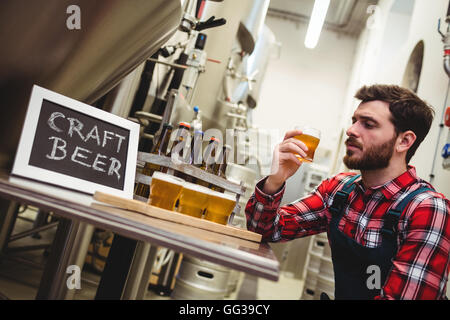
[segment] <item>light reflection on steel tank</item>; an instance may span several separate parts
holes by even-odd
[[[89,104],[94,102],[110,90],[125,76],[163,45],[175,32],[181,20],[181,2],[177,0],[13,0],[1,0],[0,8],[0,168],[11,168],[25,115],[32,85],[36,84],[62,94]],[[65,22],[72,14],[65,11],[72,5],[77,5],[80,9],[81,30],[69,30]]]

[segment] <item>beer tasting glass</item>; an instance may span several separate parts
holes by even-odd
[[[301,130],[303,134],[294,136],[294,138],[295,138],[301,141],[307,146],[308,150],[306,153],[306,157],[302,158],[300,155],[296,154],[296,156],[300,161],[305,162],[313,162],[314,156],[315,151],[319,143],[321,136],[321,132],[317,129],[310,127],[300,127],[296,126],[294,130]]]
[[[179,200],[178,212],[195,217],[201,218],[204,210],[207,207],[209,195],[209,189],[200,185],[195,184],[187,182],[185,182],[182,189]]]
[[[227,224],[229,217],[233,210],[235,206],[236,202],[235,196],[221,193],[216,191],[210,190],[210,193],[207,207],[204,219],[225,225]]]
[[[154,172],[152,176],[150,187],[150,194],[148,204],[165,209],[170,210],[174,210],[176,202],[178,199],[183,187],[184,180],[171,175],[160,172]]]

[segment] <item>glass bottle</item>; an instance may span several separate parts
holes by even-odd
[[[205,151],[205,152],[201,168],[206,171],[212,174],[214,174],[214,169],[216,161],[215,162],[216,154],[216,150],[219,143],[219,140],[214,137],[211,137],[210,141]]]
[[[217,162],[214,169],[214,173],[220,177],[226,179],[226,171],[228,159],[229,155],[231,151],[231,147],[228,145],[224,145],[220,154]],[[216,191],[222,192],[222,194],[225,190],[224,188],[213,185],[210,185],[210,188]]]
[[[191,122],[194,132],[197,131],[202,131],[202,123],[200,111],[198,106],[196,106],[193,108],[194,112],[194,116],[192,122]]]
[[[190,159],[189,163],[196,167],[200,168],[202,164],[202,145],[204,133],[203,131],[196,131],[195,130],[193,139],[191,141],[190,155]]]
[[[214,170],[216,151],[217,145],[218,147],[219,140],[212,136],[207,146],[203,155],[203,160],[201,165],[200,168],[205,171],[214,174],[213,170]],[[199,179],[197,179],[197,184],[207,187],[211,186],[210,185],[209,183],[203,180]]]
[[[226,170],[228,162],[228,159],[231,151],[231,147],[229,145],[225,145],[224,147],[223,145],[222,153],[221,153],[217,164],[216,165],[215,171],[218,176],[223,178],[226,179]]]
[[[189,163],[190,164],[198,168],[201,168],[202,164],[202,160],[203,140],[204,132],[202,131],[198,131],[198,130],[194,132],[194,136],[191,140]],[[193,183],[197,183],[197,178],[196,178],[192,176],[186,176],[186,181]]]
[[[173,128],[171,124],[165,123],[163,126],[157,142],[152,149],[151,154],[161,155],[166,155],[168,146]],[[160,165],[148,163],[145,163],[142,173],[143,174],[148,176],[152,176],[155,171],[161,171],[164,169]],[[142,197],[148,198],[149,194],[149,185],[141,183],[138,183],[135,189],[135,194]]]
[[[186,145],[188,141],[187,137],[190,135],[190,129],[191,127],[189,123],[184,122],[180,122],[178,128],[177,134],[175,139],[173,143],[169,154],[167,155],[170,159],[174,153],[178,152],[178,160],[186,163],[187,162],[185,157],[184,156],[184,152]],[[183,173],[176,170],[175,171],[174,175],[183,179],[187,176]],[[181,147],[180,150],[176,150],[178,145],[182,146]],[[162,172],[167,172],[167,169],[164,171]]]

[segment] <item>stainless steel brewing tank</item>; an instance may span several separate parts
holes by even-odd
[[[0,8],[0,168],[10,168],[13,161],[27,107],[32,85],[36,84],[62,94],[89,104],[95,101],[112,88],[125,76],[152,54],[168,40],[176,30],[180,22],[182,13],[180,0],[1,0]],[[72,5],[76,5],[80,10],[80,29],[69,30],[67,23],[76,11],[67,10]]]
[[[191,104],[193,106],[198,105],[202,113],[203,129],[216,128],[223,130],[227,126],[221,123],[228,120],[222,116],[218,117],[218,108],[222,108],[223,106],[216,107],[217,100],[223,98],[222,82],[226,73],[227,63],[233,49],[239,49],[239,44],[237,38],[238,29],[242,19],[249,13],[257,0],[242,0],[238,1],[224,1],[219,3],[211,2],[206,2],[205,8],[203,13],[202,20],[205,20],[212,16],[224,18],[228,21],[224,26],[203,31],[208,37],[206,43],[205,50],[209,58],[221,61],[221,64],[213,63],[206,63],[206,72],[199,76]],[[224,113],[226,114],[229,110],[225,107]],[[189,118],[184,121],[190,121]]]
[[[235,57],[242,49],[251,52],[255,51],[255,45],[261,34],[263,28],[269,2],[268,0],[242,0],[240,1],[225,1],[221,4],[207,3],[203,17],[205,19],[210,16],[223,17],[227,19],[227,24],[223,27],[207,30],[208,37],[205,48],[209,58],[213,58],[222,62],[221,64],[216,64],[208,63],[206,66],[206,72],[199,77],[193,98],[191,104],[193,106],[198,105],[202,113],[203,129],[215,128],[221,130],[224,134],[226,128],[234,128],[236,122],[235,118],[231,118],[226,114],[235,113],[235,104],[230,104],[225,101],[225,94],[222,82],[226,81],[227,67],[230,58]],[[236,59],[235,69],[239,69],[243,59]],[[230,81],[230,91],[233,92],[236,85]],[[242,35],[242,30],[246,30],[247,37]],[[238,78],[237,82],[244,81],[244,80]],[[248,94],[246,90],[243,95]],[[245,117],[244,112],[241,116]]]
[[[255,45],[259,38],[263,26],[270,2],[270,0],[254,0],[250,11],[242,22],[240,23],[237,36],[242,47],[247,53],[252,54],[255,47]]]
[[[242,64],[240,66],[241,70],[239,72],[254,80],[250,88],[249,82],[238,79],[226,79],[231,92],[231,101],[233,102],[246,101],[248,106],[251,108],[255,108],[259,100],[260,90],[271,55],[276,47],[276,41],[274,33],[270,30],[268,26],[264,25],[256,44],[253,52],[251,55],[244,57]]]

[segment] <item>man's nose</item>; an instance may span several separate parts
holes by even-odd
[[[346,132],[347,136],[353,136],[357,137],[358,135],[356,128],[356,123],[353,124],[348,128]]]

